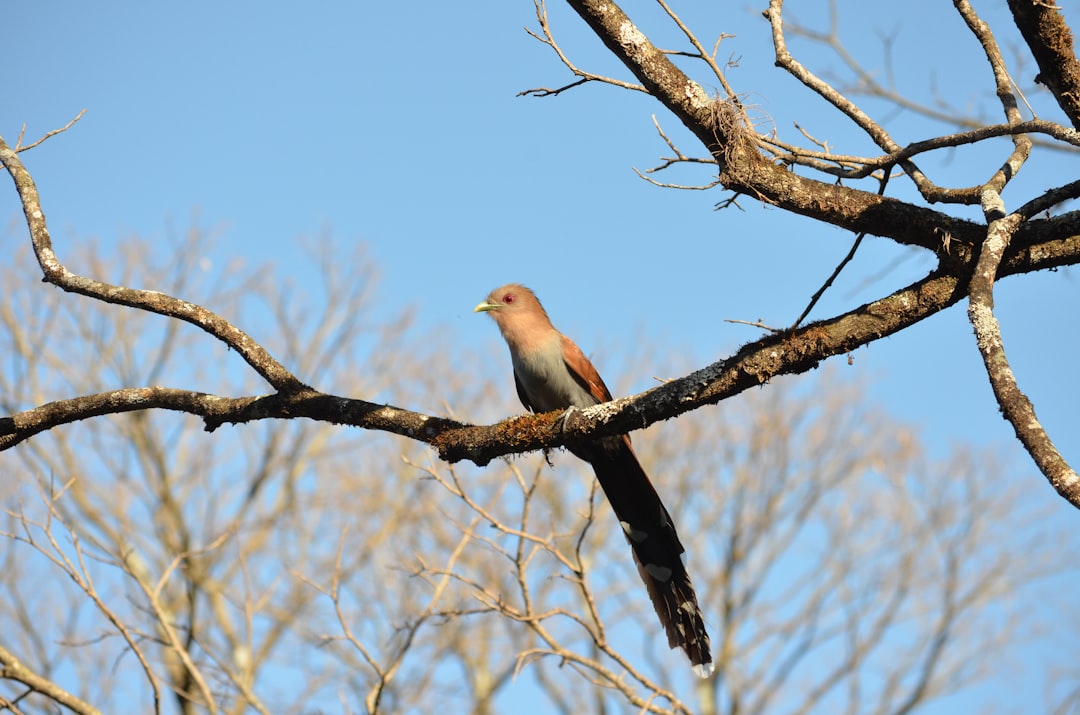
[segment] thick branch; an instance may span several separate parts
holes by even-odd
[[[0,645],[0,679],[16,681],[47,697],[56,703],[64,706],[73,712],[85,715],[99,715],[100,711],[92,705],[61,688],[53,682],[29,669],[13,654],[4,647]]]
[[[941,248],[939,236],[948,235],[958,240],[953,255],[963,260],[973,259],[968,248],[980,242],[985,232],[978,224],[955,218],[943,213],[864,191],[800,176],[769,160],[761,153],[756,136],[745,120],[737,103],[711,98],[640,31],[617,5],[609,0],[567,0],[604,43],[633,73],[652,95],[672,111],[712,154],[720,167],[720,180],[727,189],[759,198],[781,208],[857,232],[889,237],[902,244],[918,246],[936,251]]]
[[[206,431],[212,431],[224,424],[237,424],[267,419],[288,419],[304,417],[319,421],[389,432],[430,443],[441,434],[467,427],[462,423],[356,399],[328,395],[309,388],[292,392],[261,396],[226,397],[168,387],[143,387],[116,390],[52,402],[0,419],[0,451],[6,450],[48,429],[102,415],[154,409],[162,409],[194,415],[203,418]]]
[[[734,356],[640,394],[571,413],[565,420],[560,420],[558,413],[514,418],[494,426],[493,440],[486,440],[486,433],[470,433],[471,443],[460,444],[453,433],[442,436],[435,444],[443,458],[453,462],[465,459],[482,463],[498,456],[573,443],[582,436],[616,434],[641,428],[720,401],[783,374],[799,374],[814,368],[826,357],[844,353],[905,328],[960,300],[964,294],[958,280],[950,275],[935,274],[890,296],[828,321],[814,323],[790,334],[770,335],[745,346]]]
[[[1080,63],[1076,58],[1072,33],[1054,0],[1044,0],[1037,2],[1030,0],[1007,0],[1015,22],[1038,65],[1040,71],[1035,80],[1048,88],[1075,128],[1080,129]]]
[[[919,246],[936,252],[942,260],[966,264],[975,260],[973,249],[985,238],[985,226],[924,207],[840,185],[818,181],[798,175],[764,157],[755,134],[747,124],[737,103],[716,99],[706,102],[704,90],[675,66],[664,52],[653,46],[615,3],[608,0],[567,0],[608,47],[658,100],[673,112],[710,151],[720,167],[720,181],[728,190],[753,196],[790,211],[856,232],[888,237],[904,245]],[[1050,231],[1059,238],[1077,230],[1071,218],[1056,226],[1057,217],[1039,227],[1040,232]],[[999,127],[964,135],[963,142],[978,140],[1000,134],[1014,134],[1019,130]],[[980,186],[957,190],[956,200],[977,204]],[[919,145],[896,153],[896,164],[932,147]],[[1030,124],[1031,131],[1047,131],[1069,142],[1076,138],[1066,131],[1052,131],[1042,124]],[[1026,223],[1015,239],[1022,245],[1032,245],[1031,226]],[[1002,178],[1016,169],[1011,160],[1005,164],[1009,172],[999,172]],[[887,170],[891,162],[879,167]]]
[[[976,336],[976,342],[984,363],[994,393],[1004,417],[1013,427],[1018,438],[1037,465],[1061,496],[1080,509],[1080,478],[1060,454],[1037,418],[1032,404],[1019,387],[1004,350],[999,325],[993,313],[993,289],[1000,263],[1014,233],[1025,217],[1018,213],[993,218],[992,212],[1000,210],[1001,198],[994,192],[988,191],[988,200],[983,203],[991,220],[986,241],[982,245],[981,254],[970,282],[968,315]]]

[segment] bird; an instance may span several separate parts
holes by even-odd
[[[680,647],[689,659],[695,675],[707,679],[714,670],[709,638],[697,597],[685,567],[685,552],[669,513],[636,456],[627,434],[597,438],[568,447],[573,454],[591,465],[631,547],[634,560],[672,649]],[[485,313],[494,319],[510,351],[517,394],[526,409],[538,413],[589,407],[613,399],[610,392],[592,363],[574,342],[557,330],[534,293],[522,284],[509,284],[493,290],[484,301],[475,306],[473,313]]]

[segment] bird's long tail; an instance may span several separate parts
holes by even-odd
[[[638,461],[627,437],[606,438],[596,445],[590,446],[579,455],[591,464],[632,548],[636,564],[660,620],[666,631],[670,648],[680,647],[684,650],[699,677],[708,677],[713,671],[710,643],[696,595],[683,561],[684,550],[669,515],[654,487]]]

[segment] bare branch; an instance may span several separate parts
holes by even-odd
[[[553,90],[548,88],[537,88],[520,91],[516,96],[536,96],[540,97],[555,96],[566,90],[579,86],[587,82],[594,81],[630,90],[645,92],[645,88],[639,85],[622,81],[614,78],[586,72],[575,65],[564,52],[555,39],[550,27],[547,13],[546,0],[533,0],[537,20],[540,26],[540,34],[528,28],[524,28],[529,35],[551,48],[557,55],[562,63],[575,75],[582,79]]]
[[[1005,354],[999,325],[993,313],[993,287],[1005,252],[1024,216],[1018,213],[1005,215],[1001,197],[988,187],[983,205],[989,221],[987,238],[982,247],[980,257],[968,288],[969,298],[968,315],[976,336],[976,342],[1001,411],[1036,464],[1058,492],[1076,507],[1080,509],[1080,478],[1059,453],[1036,416],[1031,402],[1020,389]]]
[[[882,127],[853,102],[812,72],[790,54],[785,37],[783,15],[784,0],[770,0],[769,7],[763,14],[770,23],[777,65],[779,66],[846,115],[880,147],[889,152],[896,152],[900,147]],[[912,165],[912,173],[919,171]]]
[[[975,12],[967,0],[955,0],[954,5],[983,48],[994,75],[996,92],[1007,121],[1011,125],[1019,124],[1022,120],[1013,91],[1014,84],[1009,74],[997,43],[989,27]],[[1000,193],[1004,187],[1019,171],[1030,155],[1031,141],[1023,134],[1012,134],[1014,147],[1013,152],[998,171],[985,182],[985,187]]]
[[[576,81],[555,89],[544,87],[530,89],[519,92],[516,96],[535,96],[539,97],[556,96],[563,92],[594,80],[593,78],[588,77],[584,77]]]
[[[35,184],[15,152],[0,137],[0,162],[11,176],[19,193],[35,253],[46,280],[66,291],[88,296],[109,303],[122,305],[182,320],[198,327],[238,352],[245,361],[279,391],[292,391],[302,389],[304,385],[249,336],[221,317],[202,307],[155,291],[126,288],[79,276],[69,271],[60,261],[53,250],[50,236]]]
[[[62,127],[48,131],[39,139],[25,146],[22,145],[23,134],[26,130],[24,124],[14,151],[21,152],[35,148],[50,138],[66,131],[70,128],[85,115],[87,109],[82,109],[75,117]]]
[[[869,177],[876,171],[895,165],[906,159],[936,150],[974,144],[992,138],[1034,133],[1046,135],[1071,146],[1080,148],[1080,132],[1052,122],[1035,119],[1015,124],[1002,124],[982,126],[971,130],[914,142],[893,153],[870,157],[863,157],[814,151],[783,142],[771,136],[759,137],[766,147],[774,147],[782,149],[784,153],[773,152],[777,158],[788,163],[801,165],[845,179],[857,179]],[[978,187],[953,189],[953,197],[960,203],[977,203]]]
[[[854,257],[866,234],[859,233],[848,252],[824,283],[812,297],[807,306],[793,324],[789,330],[795,330],[809,314],[825,292],[834,282],[839,275]],[[888,175],[884,175],[881,179],[879,187],[879,194],[884,194],[889,179]]]
[[[21,511],[17,516],[24,535],[5,534],[14,541],[23,541],[35,549],[58,568],[82,590],[100,612],[123,638],[131,652],[135,655],[153,693],[154,713],[160,713],[160,693],[156,677],[145,654],[140,646],[135,632],[106,602],[96,588],[86,565],[78,533],[62,519],[57,509],[58,502],[71,485],[70,481],[57,491],[42,492],[42,499],[47,509],[47,518],[43,524],[33,523]],[[75,553],[75,561],[68,557],[54,535],[52,529],[54,524],[60,524],[66,531]],[[35,531],[39,531],[44,537],[44,544],[34,537]]]
[[[697,37],[679,17],[665,0],[657,0],[665,12],[675,23],[680,30],[684,34],[696,51],[693,56],[702,60],[709,68],[712,74],[723,88],[728,99],[734,100],[736,95],[716,61],[716,56],[720,43],[726,38],[723,34],[719,36],[714,45],[711,53],[707,51]]]
[[[1038,65],[1040,71],[1035,80],[1048,88],[1075,128],[1080,129],[1080,63],[1076,58],[1072,32],[1065,22],[1060,8],[1054,0],[1041,0],[1037,2],[1026,0],[1009,0],[1008,5],[1014,20]]]
[[[0,644],[0,678],[13,680],[22,683],[32,690],[42,694],[58,704],[63,706],[80,715],[100,715],[100,711],[94,706],[66,691],[48,679],[30,670],[13,654]],[[0,697],[0,704],[8,704]]]

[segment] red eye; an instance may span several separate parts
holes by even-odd
[[[504,295],[503,300],[504,304],[510,304],[514,302],[515,298],[514,294],[509,293]]]

